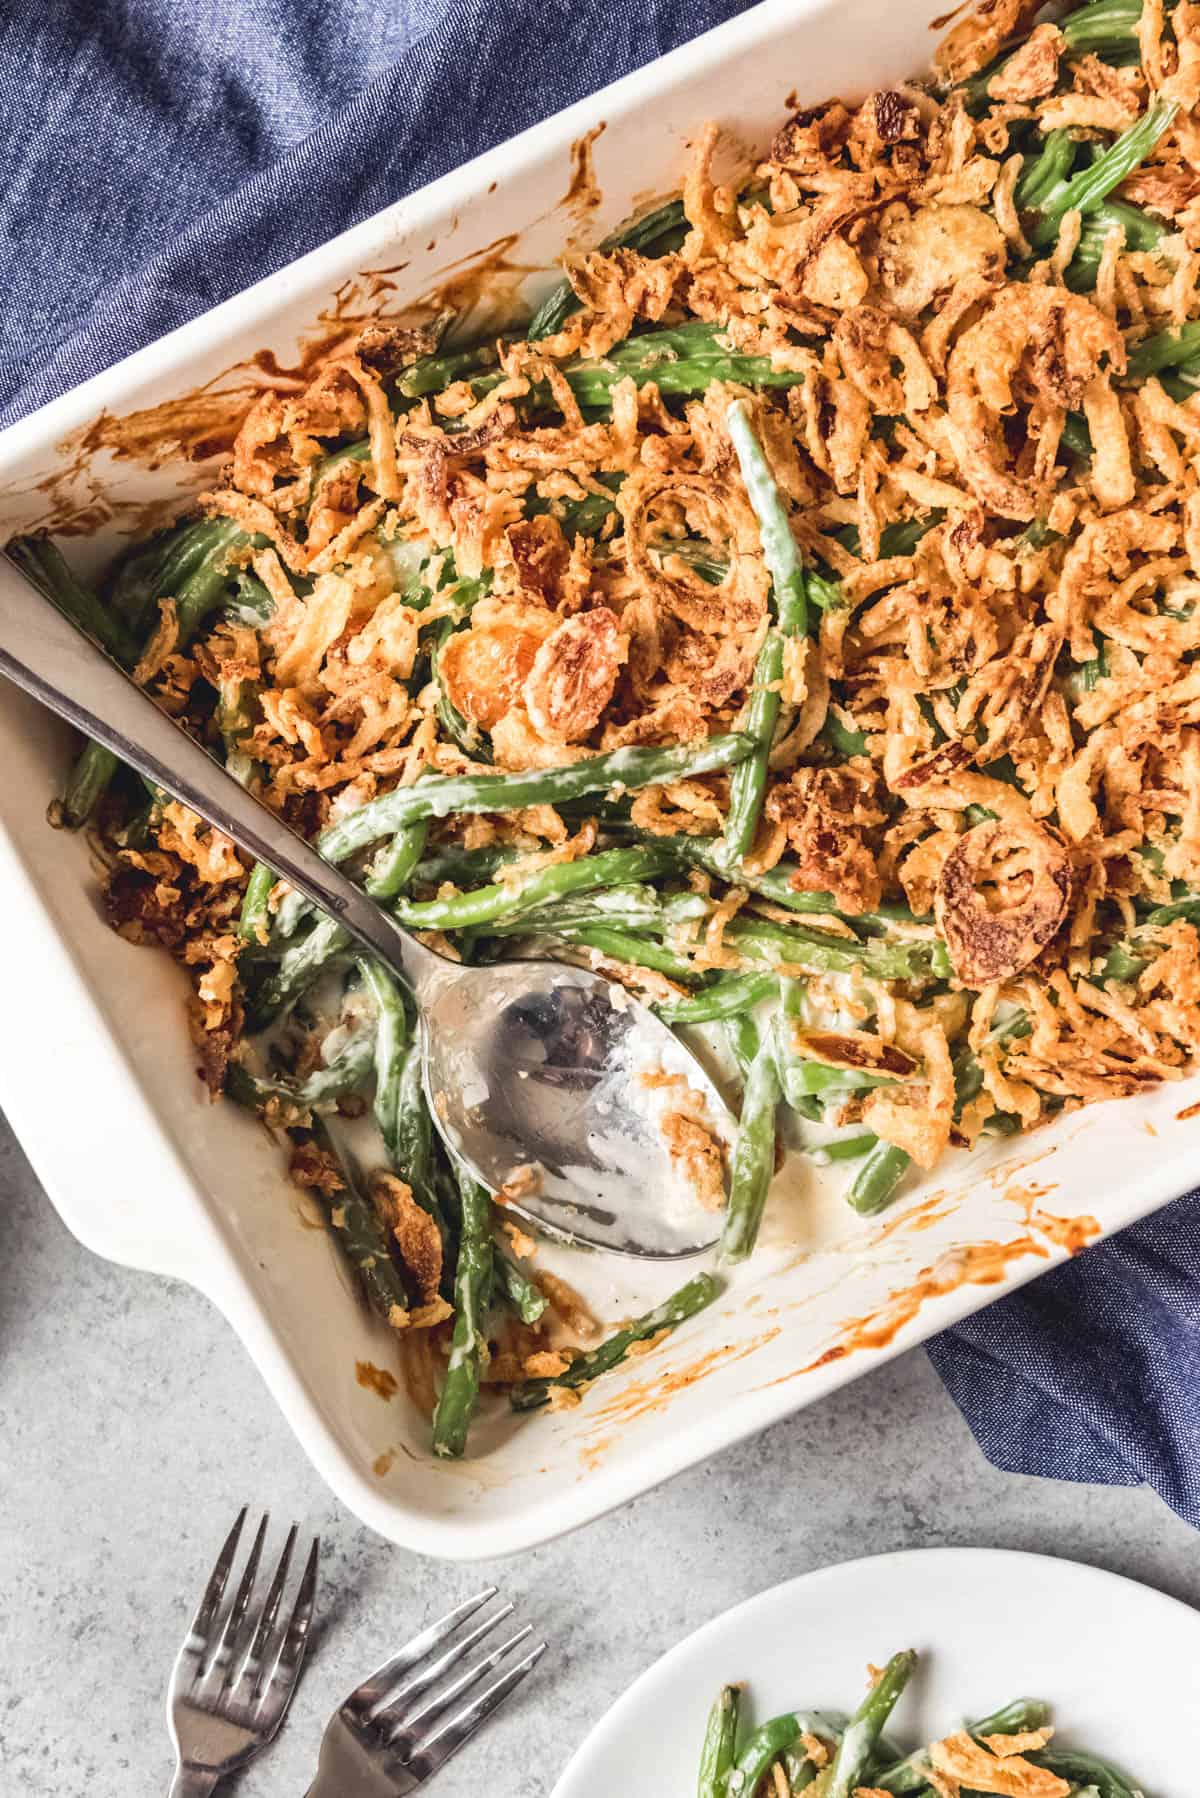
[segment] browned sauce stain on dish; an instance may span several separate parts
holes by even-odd
[[[1028,1255],[1048,1260],[1049,1251],[1045,1243],[1028,1234],[1005,1243],[990,1241],[948,1250],[931,1266],[922,1270],[915,1281],[890,1293],[881,1306],[867,1315],[846,1322],[837,1341],[813,1361],[767,1382],[762,1391],[841,1359],[858,1350],[878,1350],[890,1345],[903,1328],[913,1321],[927,1300],[944,1297],[966,1285],[998,1284],[1006,1278],[1010,1262]]]
[[[389,1371],[378,1367],[370,1361],[356,1361],[356,1376],[358,1384],[364,1388],[373,1392],[386,1401],[391,1399],[398,1390],[398,1383],[395,1376]]]
[[[100,453],[153,470],[172,460],[194,465],[228,455],[249,410],[264,392],[299,393],[309,384],[323,362],[351,343],[368,323],[421,324],[449,313],[463,314],[478,307],[498,319],[512,312],[516,292],[531,269],[511,259],[518,233],[509,233],[449,266],[426,292],[413,300],[397,303],[398,280],[409,264],[367,269],[342,283],[299,340],[291,359],[283,362],[273,350],[263,348],[180,396],[121,415],[106,412],[57,446],[65,462],[31,490],[46,497],[45,511],[28,526],[62,535],[87,535],[114,521],[138,536],[180,514],[181,496],[127,504],[107,494],[90,474],[93,458]]]
[[[1036,1153],[1005,1161],[985,1175],[995,1189],[1005,1189],[1016,1174],[1021,1173],[1047,1159],[1057,1152],[1057,1145],[1051,1145]]]
[[[194,463],[229,454],[244,418],[262,389],[249,382],[219,391],[198,390],[175,399],[119,416],[103,411],[77,439],[79,449],[87,455],[106,450],[117,460],[135,461],[153,470],[170,457]]]
[[[385,1478],[390,1471],[395,1459],[395,1449],[389,1449],[377,1457],[373,1463],[373,1473],[380,1478]]]
[[[963,1195],[949,1195],[946,1189],[941,1188],[928,1195],[879,1227],[872,1235],[872,1246],[880,1244],[901,1231],[918,1233],[933,1226],[953,1211]]]
[[[930,22],[929,27],[930,31],[942,31],[960,14],[967,10],[969,0],[960,0],[960,4],[945,13],[935,16]]]
[[[684,1367],[668,1366],[643,1378],[631,1380],[622,1390],[597,1407],[589,1408],[588,1421],[590,1430],[627,1424],[638,1418],[664,1409],[678,1393],[698,1383],[723,1366],[734,1364],[754,1353],[781,1335],[780,1326],[774,1326],[747,1342],[718,1346]],[[593,1433],[581,1452],[588,1466],[593,1467],[612,1444],[612,1436],[597,1436]]]
[[[1196,1102],[1182,1109],[1176,1113],[1176,1121],[1186,1121],[1200,1114],[1200,1102]]]
[[[1101,1234],[1101,1226],[1094,1216],[1087,1214],[1065,1217],[1040,1209],[1039,1201],[1058,1189],[1055,1184],[1043,1185],[1032,1183],[1006,1191],[1004,1196],[1018,1206],[1026,1223],[1072,1256],[1079,1253]]]
[[[602,194],[596,179],[592,151],[593,145],[606,129],[605,120],[600,122],[570,144],[570,175],[567,189],[559,204],[580,217],[600,206]]]
[[[179,515],[182,502],[181,495],[165,496],[151,501],[122,499],[119,494],[106,492],[102,483],[91,471],[91,449],[72,442],[59,446],[67,459],[31,485],[27,479],[17,479],[0,486],[0,499],[19,503],[35,497],[39,508],[22,524],[22,533],[48,529],[61,536],[88,537],[114,521],[122,533],[135,537],[147,536]]]

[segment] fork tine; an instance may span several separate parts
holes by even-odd
[[[442,1690],[433,1694],[414,1712],[403,1717],[389,1740],[395,1744],[405,1737],[414,1740],[421,1724],[436,1718],[454,1704],[461,1694],[474,1686],[532,1634],[532,1626],[525,1625],[509,1638],[490,1651],[448,1683]]]
[[[499,1609],[452,1642],[441,1655],[419,1667],[390,1692],[387,1706],[375,1712],[372,1719],[374,1724],[385,1729],[404,1712],[406,1705],[441,1678],[450,1669],[461,1664],[474,1646],[493,1629],[512,1615],[515,1607],[512,1603],[505,1603]]]
[[[190,1633],[199,1638],[206,1648],[215,1617],[218,1611],[235,1555],[247,1514],[247,1507],[243,1505],[221,1549],[192,1622]]]
[[[297,1682],[305,1653],[315,1600],[319,1559],[319,1538],[314,1536],[296,1599],[260,1701],[259,1716],[263,1726],[274,1730],[285,1711]]]
[[[232,1683],[239,1638],[257,1577],[258,1569],[269,1520],[268,1515],[264,1513],[255,1535],[243,1574],[211,1661],[211,1666],[219,1666],[228,1661],[225,1684]]]
[[[548,1646],[544,1641],[534,1647],[520,1662],[496,1678],[480,1694],[442,1725],[405,1764],[405,1771],[422,1781],[437,1772],[469,1738],[486,1718],[505,1701],[539,1661]]]
[[[456,1629],[459,1624],[496,1596],[497,1588],[491,1586],[457,1605],[442,1618],[419,1633],[372,1673],[344,1702],[341,1709],[360,1721],[389,1701],[399,1680]]]
[[[275,1625],[298,1532],[298,1524],[292,1523],[271,1583],[262,1615],[247,1655],[243,1677],[254,1668],[255,1672],[264,1659]]]

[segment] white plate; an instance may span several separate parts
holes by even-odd
[[[852,1710],[865,1689],[866,1667],[907,1646],[921,1651],[921,1662],[889,1725],[888,1734],[908,1750],[1020,1696],[1049,1700],[1062,1746],[1089,1748],[1141,1780],[1147,1798],[1196,1798],[1196,1723],[1200,1715],[1200,1612],[1140,1584],[1081,1564],[1018,1552],[951,1548],[893,1553],[813,1572],[760,1594],[702,1627],[646,1671],[596,1726],[564,1772],[551,1798],[682,1798],[693,1793],[708,1710],[721,1684],[744,1683],[757,1722],[794,1708]]]

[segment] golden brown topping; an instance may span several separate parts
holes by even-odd
[[[1029,37],[988,82],[988,94],[992,100],[1026,102],[1039,99],[1053,92],[1058,78],[1058,61],[1065,47],[1065,38],[1055,25],[1044,24],[1036,27]]]
[[[1059,837],[1045,826],[1031,822],[1023,826],[997,821],[978,825],[965,833],[942,867],[935,902],[936,921],[949,950],[957,978],[966,986],[977,988],[1012,977],[1031,963],[1055,935],[1066,913],[1071,889],[1071,862]]]
[[[439,654],[439,676],[448,700],[462,715],[489,732],[516,704],[542,644],[555,629],[552,615],[529,610],[514,613],[488,611],[467,630],[453,634]]]
[[[973,1790],[1002,1798],[1066,1798],[1071,1790],[1070,1783],[1047,1769],[1038,1767],[1020,1755],[994,1756],[963,1731],[931,1745],[929,1751],[931,1762],[936,1770]]]
[[[886,1074],[905,1080],[916,1072],[917,1062],[899,1048],[865,1032],[834,1032],[825,1030],[797,1028],[793,1033],[792,1044],[796,1053],[826,1064],[861,1071]]]
[[[628,645],[614,613],[604,606],[565,620],[541,643],[523,687],[525,706],[535,731],[554,743],[582,742],[597,725],[611,698]]]
[[[781,824],[797,864],[792,879],[797,890],[830,890],[837,908],[854,913],[870,910],[880,902],[882,884],[876,856],[865,834],[884,820],[877,802],[877,777],[868,764],[857,762],[838,769],[801,768],[769,790],[765,808],[767,819]]]
[[[874,242],[880,285],[888,304],[903,317],[917,317],[964,280],[996,283],[1002,278],[1005,256],[1005,238],[994,218],[973,205],[925,205],[911,212],[907,204],[898,201],[881,214]]]

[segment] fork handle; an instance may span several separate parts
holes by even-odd
[[[206,1769],[188,1766],[181,1762],[177,1768],[168,1793],[168,1798],[208,1798],[218,1784],[218,1775]]]

